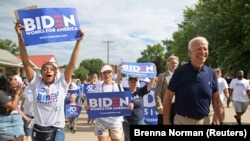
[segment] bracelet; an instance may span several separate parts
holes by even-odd
[[[17,93],[14,94],[20,96],[20,92],[19,94]]]

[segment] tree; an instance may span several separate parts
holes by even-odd
[[[188,41],[192,38],[198,36],[203,36],[207,38],[209,42],[209,57],[206,64],[214,68],[219,67],[225,72],[229,72],[234,73],[240,69],[244,70],[246,73],[250,71],[250,64],[248,63],[250,50],[250,18],[249,14],[250,8],[250,4],[249,0],[231,0],[227,1],[223,0],[200,0],[197,4],[190,8],[184,9],[184,21],[178,25],[179,29],[173,35],[173,39],[164,41],[168,50],[167,54],[174,54],[180,58],[181,61],[187,58],[187,51]]]
[[[19,52],[18,45],[17,47],[16,43],[12,43],[14,42],[8,39],[2,40],[4,39],[0,39],[0,49],[6,50],[15,55],[17,55]]]
[[[93,59],[88,59],[81,61],[80,65],[78,66],[84,68],[89,71],[89,74],[93,74],[94,73],[99,74],[100,70],[100,69],[104,64],[104,62],[100,59],[95,58]]]
[[[166,60],[164,56],[165,52],[164,48],[161,44],[157,44],[152,46],[148,45],[147,44],[147,49],[141,52],[141,57],[137,59],[137,62],[151,62],[155,64],[156,66],[157,74],[158,74],[165,71],[166,67]]]
[[[86,69],[82,67],[77,67],[79,68],[75,69],[74,73],[75,77],[81,79],[79,80],[88,79],[89,73],[90,72]]]

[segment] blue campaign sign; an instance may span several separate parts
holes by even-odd
[[[131,111],[128,107],[128,104],[131,103],[131,92],[129,91],[125,91],[123,92],[114,92],[96,93],[86,93],[87,101],[87,103],[90,107],[89,111],[88,109],[88,114],[89,118],[110,117],[108,116],[129,116],[131,115]]]
[[[155,78],[157,74],[156,67],[154,63],[149,62],[139,63],[135,63],[123,62],[121,65],[121,73],[131,76],[145,77],[150,78]]]
[[[149,82],[143,80],[139,80],[140,87],[144,87],[144,86],[149,84]]]
[[[24,25],[25,27],[26,28],[22,32],[26,47],[27,46],[47,43],[58,42],[62,42],[67,41],[78,40],[82,38],[78,35],[78,31],[80,28],[79,19],[78,21],[77,13],[75,8],[37,8],[39,9],[19,10],[18,9],[18,14],[20,19],[20,23]]]
[[[92,93],[93,92],[96,85],[97,84],[84,84],[84,91],[85,95],[87,93]]]
[[[66,104],[65,111],[65,116],[68,117],[74,118],[78,118],[81,112],[82,108],[82,106],[76,105],[74,105]]]
[[[68,90],[65,100],[67,104],[69,101],[69,99],[70,95],[75,94],[77,95],[77,100],[80,98],[81,94],[79,89],[70,89]]]
[[[154,96],[155,88],[152,88],[149,94],[145,95],[144,95],[143,99],[144,105],[144,120],[146,124],[151,125],[157,125],[158,119],[158,114],[155,107],[155,103]]]

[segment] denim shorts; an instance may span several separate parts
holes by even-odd
[[[25,120],[23,118],[24,126],[24,130],[25,136],[31,136],[32,132],[32,129],[34,128],[30,128],[28,127],[29,123]],[[33,119],[33,117],[28,115],[25,115],[31,119]]]
[[[13,137],[19,137],[24,136],[23,122],[22,118],[20,114],[12,114],[8,115],[0,114],[0,140],[11,140],[15,138]]]

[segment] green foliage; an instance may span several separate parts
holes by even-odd
[[[65,64],[59,67],[63,68],[66,68],[68,66]]]
[[[100,69],[104,64],[104,62],[100,59],[95,58],[93,59],[88,59],[81,61],[81,62],[79,66],[80,67],[82,67],[88,70],[89,72],[89,74],[93,74],[94,73],[99,74],[100,70]]]
[[[152,46],[148,45],[147,44],[147,49],[142,52],[141,53],[141,58],[139,58],[138,57],[137,62],[151,62],[155,64],[156,65],[157,73],[158,74],[167,70],[165,70],[166,68],[166,64],[165,66],[166,59],[164,57],[165,52],[164,48],[161,44],[157,44]]]
[[[237,70],[241,69],[245,71],[245,74],[250,71],[250,64],[248,63],[250,50],[250,14],[249,16],[250,8],[250,0],[227,0],[229,1],[221,0],[200,0],[194,7],[185,9],[184,12],[184,21],[178,25],[179,29],[173,35],[173,39],[164,41],[168,51],[167,56],[174,54],[180,58],[180,60],[187,60],[188,58],[187,51],[188,41],[192,38],[196,36],[203,36],[207,38],[209,42],[209,57],[206,64],[213,68],[220,67],[224,72],[230,72],[234,74]]]
[[[197,4],[192,7],[188,7],[183,11],[184,17],[184,21],[178,24],[178,30],[174,32],[171,39],[162,40],[163,46],[159,43],[152,46],[147,45],[147,49],[141,52],[141,57],[137,59],[137,62],[152,62],[156,64],[158,74],[166,70],[166,59],[171,55],[179,56],[180,62],[189,60],[188,52],[187,49],[189,40],[197,36],[203,36],[207,38],[209,42],[209,57],[206,63],[209,66],[214,68],[219,67],[222,69],[223,73],[228,72],[235,74],[240,69],[244,70],[247,75],[250,71],[250,63],[248,63],[250,59],[250,9],[250,0],[200,0]],[[104,63],[101,59],[97,59],[89,59],[83,60],[75,71],[75,74],[80,78],[86,79],[90,74],[95,73],[99,74],[100,68]],[[18,54],[18,48],[16,44],[9,40],[0,40],[0,48],[7,50],[14,54]]]
[[[74,74],[75,74],[75,78],[79,78],[80,80],[87,79],[88,79],[89,73],[90,72],[86,69],[82,67],[77,67],[79,68],[75,69]]]
[[[16,44],[17,43],[15,43],[12,41],[8,39],[2,40],[4,39],[0,39],[0,49],[6,50],[15,55],[17,55],[19,52],[19,50]]]

